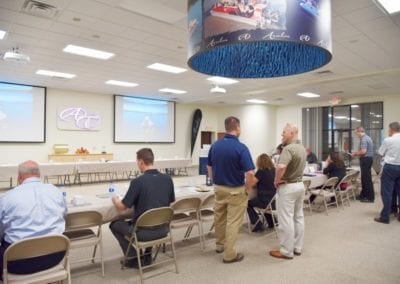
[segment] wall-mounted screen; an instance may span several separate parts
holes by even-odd
[[[41,143],[45,142],[46,87],[40,87],[7,83],[0,82],[0,142],[36,142]]]
[[[114,95],[114,142],[129,142],[144,143],[148,142],[159,143],[171,143],[175,142],[175,102],[157,100],[126,96]]]

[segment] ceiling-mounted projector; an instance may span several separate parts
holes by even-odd
[[[13,50],[12,51],[8,51],[4,53],[3,58],[6,61],[13,61],[24,62],[28,62],[30,61],[30,57],[27,55],[20,53],[19,54],[18,48],[13,48]]]
[[[223,88],[218,86],[215,86],[209,90],[211,91],[209,92],[214,93],[226,93],[226,89]]]

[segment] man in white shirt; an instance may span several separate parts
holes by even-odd
[[[383,208],[380,214],[380,217],[373,219],[377,222],[382,223],[389,224],[393,192],[396,189],[398,196],[400,193],[400,122],[393,122],[389,124],[389,137],[385,138],[383,143],[379,149],[379,154],[384,157],[384,165],[381,178],[381,195],[383,204]],[[400,222],[400,216],[399,219]]]
[[[65,229],[65,221],[64,217],[67,211],[66,203],[61,191],[58,190],[54,185],[41,183],[39,165],[33,161],[25,161],[18,166],[18,182],[20,185],[9,191],[0,198],[0,237],[1,241],[0,252],[0,274],[2,274],[3,268],[3,259],[4,253],[8,246],[17,241],[26,238],[51,234],[62,234]],[[53,254],[17,262],[9,262],[8,269],[11,273],[27,274],[42,270],[57,264],[64,257],[64,253]]]

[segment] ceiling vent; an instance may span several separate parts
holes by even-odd
[[[50,19],[54,19],[59,13],[61,11],[54,6],[41,2],[33,0],[26,0],[23,5],[21,11],[27,14],[31,15]]]

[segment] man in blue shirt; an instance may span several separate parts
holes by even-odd
[[[216,253],[224,253],[223,260],[224,263],[231,263],[243,260],[244,255],[236,251],[236,243],[247,205],[247,200],[246,189],[249,189],[254,177],[254,165],[249,151],[246,145],[240,142],[238,138],[240,135],[240,122],[238,118],[232,116],[225,119],[225,127],[226,133],[224,137],[213,144],[210,149],[208,157],[208,176],[213,178],[215,193],[215,221]]]
[[[361,178],[362,190],[359,197],[358,197],[361,202],[372,203],[374,202],[374,189],[372,181],[371,171],[373,160],[373,144],[372,140],[369,136],[365,134],[365,130],[362,126],[358,126],[355,131],[356,135],[360,138],[360,146],[359,151],[352,153],[352,156],[358,156],[360,162]]]
[[[0,272],[2,275],[3,269],[3,258],[5,250],[13,243],[22,239],[51,234],[62,234],[65,229],[65,221],[64,217],[67,211],[66,203],[61,191],[51,184],[43,184],[40,179],[39,165],[33,161],[27,161],[22,163],[18,167],[18,182],[20,185],[9,191],[0,198],[0,234],[1,238],[0,255]],[[17,262],[9,262],[8,269],[11,273],[31,273],[46,269],[60,262],[64,258],[64,253],[56,253],[29,260],[29,259]]]

